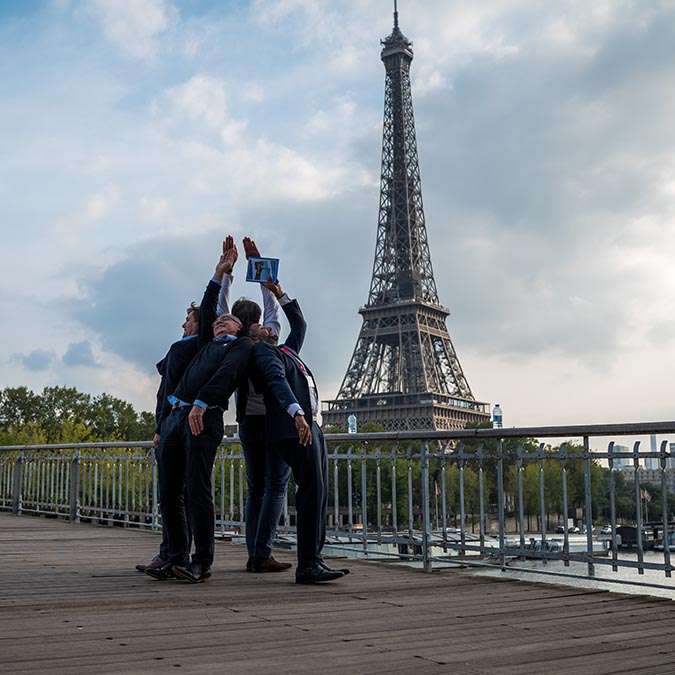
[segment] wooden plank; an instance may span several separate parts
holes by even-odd
[[[0,673],[157,673],[180,668],[189,673],[230,672],[245,675],[269,671],[279,675],[304,673],[399,674],[423,675],[449,672],[470,675],[511,675],[542,672],[599,675],[605,673],[672,673],[675,603],[666,600],[553,585],[534,584],[445,572],[427,575],[404,567],[358,561],[340,561],[339,566],[349,566],[354,572],[340,582],[314,587],[296,586],[292,573],[258,575],[244,572],[245,550],[242,545],[218,542],[213,580],[201,585],[155,581],[133,570],[134,563],[152,558],[160,539],[142,530],[72,524],[60,520],[1,514],[0,519]],[[280,550],[274,557],[294,563],[292,552]]]

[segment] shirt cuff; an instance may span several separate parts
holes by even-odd
[[[213,278],[212,276],[211,281],[215,283],[219,286],[222,286],[222,281],[217,279],[214,276]]]
[[[293,419],[298,412],[304,416],[305,414],[301,407],[298,403],[292,403],[288,406],[287,411],[288,413]]]
[[[292,301],[285,291],[284,294],[278,299],[279,305],[283,306],[291,302],[293,302]]]
[[[196,399],[193,404],[205,410],[208,408],[208,404],[198,399]]]

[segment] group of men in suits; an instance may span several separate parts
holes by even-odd
[[[336,580],[348,573],[347,569],[333,570],[324,563],[321,552],[324,544],[327,500],[327,452],[323,434],[315,419],[318,411],[318,393],[312,372],[299,355],[306,334],[306,323],[297,300],[291,300],[276,279],[261,285],[265,315],[257,303],[241,298],[230,307],[229,296],[238,251],[232,236],[228,236],[199,308],[191,304],[183,327],[184,337],[173,344],[157,366],[162,378],[157,397],[155,447],[159,475],[163,536],[159,555],[149,564],[136,567],[158,580],[180,579],[196,583],[209,579],[214,555],[215,514],[210,480],[217,449],[223,439],[223,414],[233,393],[237,392],[237,421],[245,459],[248,489],[246,515],[247,571],[260,573],[283,572],[292,566],[272,558],[272,542],[282,511],[287,483],[291,472],[296,485],[297,551],[296,583],[313,584]],[[279,344],[281,310],[287,318],[291,331],[284,343]],[[260,257],[254,241],[244,237],[245,257]],[[192,539],[195,553],[189,557]]]

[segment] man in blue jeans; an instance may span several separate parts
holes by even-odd
[[[239,388],[237,396],[237,420],[239,424],[239,434],[245,459],[247,485],[246,516],[247,572],[270,573],[288,570],[293,565],[275,560],[272,555],[273,541],[283,508],[290,470],[279,454],[269,448],[265,428],[265,403],[249,379]],[[263,323],[249,321],[246,312],[248,301],[238,300],[232,307],[232,313],[243,321],[250,337],[256,342],[262,339],[276,344],[280,330],[279,311],[281,306],[289,322],[290,332],[287,341],[299,350],[304,340],[306,325],[296,301],[290,300],[277,281],[269,280],[261,286],[264,310]],[[243,241],[246,258],[261,256],[254,241],[246,236]],[[227,274],[223,281],[223,288],[232,280]],[[229,300],[229,293],[221,293],[221,299]],[[221,306],[222,311],[228,311],[228,304]]]

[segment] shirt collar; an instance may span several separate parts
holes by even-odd
[[[222,343],[235,340],[237,337],[232,335],[226,334],[218,338],[214,338],[213,341],[216,342]]]

